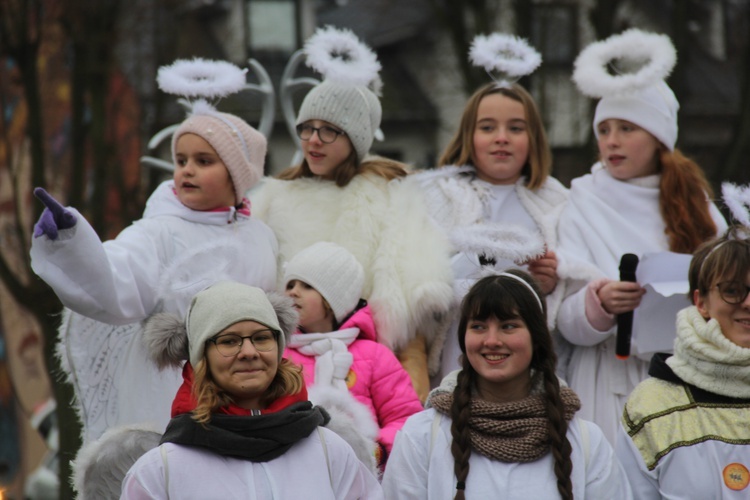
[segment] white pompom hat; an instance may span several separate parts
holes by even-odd
[[[355,309],[361,297],[364,280],[364,271],[357,259],[346,249],[334,243],[328,242],[318,242],[301,251],[292,258],[285,268],[284,285],[293,280],[299,280],[313,287],[329,303],[338,324]]]

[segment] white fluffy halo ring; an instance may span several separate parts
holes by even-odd
[[[649,33],[636,29],[632,29],[591,44],[582,51],[576,60],[573,79],[581,91],[588,96],[600,98],[609,95],[637,90],[665,79],[671,72],[676,62],[676,51],[668,36],[654,33]],[[613,75],[607,71],[607,67],[613,60],[636,61],[648,61],[635,72]]]
[[[225,61],[216,61],[197,58],[190,60],[177,60],[173,64],[159,68],[157,78],[159,88],[165,92],[186,97],[198,97],[211,98],[222,97],[242,90],[246,84],[245,70]]]
[[[353,84],[366,86],[377,79],[378,73],[381,67],[374,52],[365,45],[349,30],[343,29],[339,30],[331,26],[319,29],[305,44],[306,62],[308,66],[323,75],[325,79]]]
[[[541,63],[541,55],[523,39],[510,35],[498,33],[494,33],[488,36],[479,35],[474,38],[469,53],[470,59],[474,65],[482,67],[489,73],[496,71],[508,77],[517,79],[521,77],[532,73]]]

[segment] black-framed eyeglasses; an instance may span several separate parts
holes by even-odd
[[[211,338],[206,341],[214,344],[221,355],[227,357],[233,357],[240,353],[243,344],[246,339],[250,341],[256,350],[260,352],[268,352],[273,350],[277,345],[277,339],[280,332],[272,329],[265,329],[254,332],[251,336],[242,336],[230,333],[221,335]]]
[[[319,138],[321,142],[328,144],[335,142],[339,135],[346,135],[346,132],[329,126],[316,127],[303,123],[296,126],[296,131],[299,138],[304,141],[309,141],[312,137],[313,133],[317,132]]]
[[[750,293],[750,286],[742,282],[730,281],[717,283],[716,287],[722,300],[729,304],[736,305],[744,302]]]

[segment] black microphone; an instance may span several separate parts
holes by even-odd
[[[633,320],[633,311],[617,314],[617,326],[615,356],[619,359],[627,359],[630,354]],[[620,281],[636,282],[636,270],[639,260],[637,255],[629,253],[622,255],[619,268],[620,274]]]

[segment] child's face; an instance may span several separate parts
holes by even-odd
[[[697,290],[694,296],[696,306],[701,314],[706,320],[715,319],[718,323],[724,336],[733,343],[744,348],[750,348],[750,295],[746,295],[750,281],[750,272],[744,281],[735,282],[730,279],[719,279],[709,290],[708,295],[702,296]]]
[[[473,139],[474,152],[473,161],[479,178],[492,184],[501,185],[513,184],[519,179],[522,170],[527,161],[529,152],[529,139],[527,122],[524,108],[522,103],[501,94],[490,94],[482,99],[477,110],[477,119]]]
[[[298,312],[299,316],[298,325],[305,333],[325,333],[330,332],[333,328],[333,318],[330,312],[326,310],[323,298],[318,291],[306,283],[299,280],[291,280],[286,286],[285,294],[293,299],[295,308]]]
[[[193,210],[204,211],[235,205],[235,194],[233,184],[227,168],[211,145],[201,137],[195,134],[187,133],[178,138],[175,148],[175,169],[173,177],[178,198],[184,205]]]
[[[469,320],[465,334],[465,346],[467,359],[478,375],[477,385],[483,399],[511,401],[520,399],[527,396],[530,389],[530,367],[533,351],[531,334],[524,320],[520,317],[501,321],[493,316],[485,320]]]
[[[597,127],[598,135],[598,146],[600,157],[608,171],[614,178],[624,181],[640,177],[656,174],[658,170],[660,145],[659,140],[642,128],[628,121],[616,119],[608,119],[599,123]]]
[[[325,179],[333,179],[336,169],[348,158],[352,151],[352,147],[351,142],[345,134],[338,134],[332,143],[326,143],[322,141],[318,132],[314,132],[310,139],[301,141],[302,149],[305,158],[312,173]],[[326,127],[339,131],[342,130],[326,121],[318,120],[309,120],[303,124],[317,128]]]

